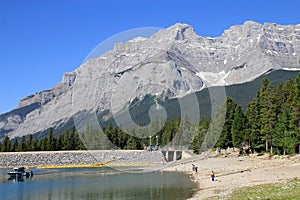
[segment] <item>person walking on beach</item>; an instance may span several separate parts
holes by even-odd
[[[211,180],[214,181],[215,175],[214,171],[211,171]]]
[[[198,167],[193,164],[192,165],[192,170],[196,172],[197,174],[197,171]]]

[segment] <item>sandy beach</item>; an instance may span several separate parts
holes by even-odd
[[[221,199],[226,199],[226,196],[236,189],[242,187],[252,186],[261,184],[274,183],[285,181],[289,179],[297,177],[300,178],[300,155],[296,155],[294,156],[277,156],[270,158],[267,156],[252,156],[238,157],[234,156],[224,157],[219,156],[217,157],[204,158],[201,156],[194,157],[185,163],[182,162],[175,166],[171,166],[163,169],[167,171],[181,171],[190,174],[191,178],[197,183],[197,190],[195,194],[191,199],[196,200],[203,199],[207,199],[214,197]],[[216,177],[213,183],[209,175],[212,169],[215,173]],[[197,172],[192,171],[192,164],[196,165],[198,168]]]

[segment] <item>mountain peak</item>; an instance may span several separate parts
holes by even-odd
[[[244,26],[254,26],[252,25],[259,26],[263,26],[259,23],[251,20],[246,21],[244,22]]]
[[[169,30],[178,30],[176,31],[180,30],[184,30],[189,28],[193,29],[193,27],[187,24],[183,23],[180,23],[180,22],[173,25],[166,29]]]
[[[177,23],[171,26],[166,29],[160,31],[152,36],[152,39],[159,40],[159,39],[176,40],[189,40],[193,39],[198,36],[194,31],[193,27],[187,24],[181,23]]]

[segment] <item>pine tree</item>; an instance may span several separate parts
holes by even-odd
[[[31,133],[29,136],[29,139],[26,144],[27,148],[27,151],[32,151],[33,150],[32,145],[33,140],[33,136]]]
[[[245,140],[245,117],[243,112],[241,106],[237,106],[235,111],[234,118],[232,124],[232,130],[231,128],[232,136],[232,142],[234,147],[240,147]]]
[[[78,133],[77,131],[75,134],[75,144],[76,148],[74,149],[79,150],[84,150],[85,148],[82,142]]]
[[[137,142],[135,137],[133,136],[129,136],[127,141],[126,148],[126,149],[130,150],[134,150],[137,149]]]
[[[40,149],[40,147],[39,147],[37,138],[35,136],[35,139],[33,139],[32,144],[32,151],[39,151]]]
[[[76,144],[75,139],[75,133],[76,131],[74,126],[69,133],[68,138],[67,136],[68,140],[68,150],[74,150],[76,149],[75,144]]]
[[[209,126],[202,145],[201,146],[200,152],[206,151],[216,146],[222,148],[227,148],[227,146],[223,145],[225,146],[220,145],[221,141],[224,140],[222,137],[224,126],[226,119],[225,117],[227,112],[227,100],[225,100],[222,105],[216,107],[212,112],[212,113]]]
[[[46,138],[41,139],[39,143],[40,149],[42,151],[49,151],[49,147],[48,143],[49,145],[48,141],[48,137],[44,137]]]
[[[51,127],[49,131],[47,148],[51,151],[53,151],[57,150],[56,138],[54,136],[53,132],[53,128]]]
[[[69,149],[70,145],[69,136],[69,131],[70,130],[66,129],[63,134],[63,138],[62,142],[63,146],[62,144],[63,148],[63,150],[71,150]]]
[[[113,126],[111,122],[108,124],[108,126],[105,130],[104,132],[110,142],[111,141],[113,144],[116,139],[115,138],[114,132],[113,134],[114,130],[113,132]]]
[[[17,139],[16,138],[12,146],[11,151],[14,152],[18,151],[19,144]]]
[[[260,90],[260,97],[259,101],[260,107],[260,116],[261,128],[261,132],[263,136],[263,140],[265,141],[265,150],[269,152],[269,145],[271,148],[271,154],[273,153],[272,150],[272,146],[273,142],[272,139],[272,135],[274,132],[276,122],[277,118],[276,114],[275,95],[274,88],[271,84],[269,80],[267,78],[263,79],[262,86]]]
[[[276,130],[274,136],[274,145],[280,150],[278,151],[282,151],[284,155],[287,153],[292,153],[294,149],[295,141],[296,143],[295,138],[292,131],[290,131],[289,126],[290,114],[290,110],[287,106],[282,114],[281,112],[281,114],[278,117],[278,122],[276,125]]]
[[[57,140],[57,146],[56,144],[57,148],[56,146],[57,150],[64,150],[63,137],[64,139],[63,133],[59,133]]]
[[[180,126],[179,127],[177,133],[173,139],[172,144],[173,142],[173,145],[178,147],[181,148],[185,148],[189,147],[192,141],[193,135],[192,131],[193,129],[192,125],[188,116],[185,116],[185,118],[181,120]]]
[[[22,136],[21,143],[19,145],[18,151],[19,151],[23,152],[27,150],[26,145],[26,140],[25,136]]]
[[[224,124],[223,129],[219,137],[218,141],[216,145],[221,148],[233,147],[232,142],[232,132],[231,134],[232,124],[233,120],[235,111],[237,105],[232,98],[228,97],[226,99],[226,111],[225,120]]]
[[[297,148],[298,148],[298,152],[300,153],[300,73],[299,73],[295,81],[294,86],[294,94],[292,103],[291,107],[292,111],[291,112],[290,127],[293,132],[294,133],[296,142],[295,147],[295,153]]]
[[[12,147],[10,139],[8,136],[5,136],[2,146],[1,152],[2,151],[3,152],[7,152],[11,150],[11,145]]]
[[[114,127],[112,131],[113,138],[112,143],[118,147],[119,147],[120,144],[119,131],[117,127]]]
[[[264,144],[262,144],[263,139],[263,135],[262,135],[260,130],[261,126],[260,117],[260,112],[261,114],[259,100],[260,98],[259,93],[258,91],[256,98],[253,98],[251,102],[248,105],[246,112],[246,129],[245,127],[246,135],[246,140],[248,140],[248,145],[256,151],[260,151],[264,148]]]
[[[179,126],[180,124],[180,120],[178,119],[176,120],[172,118],[167,122],[166,123],[162,131],[161,136],[161,146],[172,146],[174,141],[173,140],[175,137],[178,131]],[[148,135],[150,135],[149,133]]]
[[[127,133],[126,133],[120,129],[118,130],[119,140],[119,148],[124,149],[126,148],[128,137],[129,137]]]
[[[284,98],[284,102],[283,106],[286,107],[286,106],[291,107],[291,106],[293,102],[293,97],[295,96],[295,92],[294,83],[293,79],[289,78],[285,83],[283,87]]]
[[[285,97],[286,99],[283,89],[283,83],[281,82],[279,83],[275,86],[275,101],[276,109],[276,113],[277,117],[281,112],[282,114],[284,109]]]
[[[210,120],[206,119],[202,120],[199,123],[198,129],[191,145],[194,153],[199,154],[201,151],[203,143],[205,139],[206,134],[207,134],[210,122]]]

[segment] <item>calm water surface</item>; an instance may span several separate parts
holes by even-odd
[[[32,178],[21,180],[9,179],[6,173],[10,169],[0,169],[0,200],[31,200],[38,199],[59,200],[90,199],[88,200],[111,199],[134,200],[139,199],[143,200],[154,199],[186,199],[192,196],[196,185],[190,180],[188,176],[182,173],[168,172],[134,173],[119,173],[109,168],[83,168],[79,169],[53,169],[33,170],[34,174]]]

